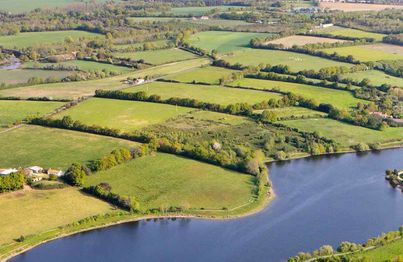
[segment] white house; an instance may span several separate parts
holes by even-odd
[[[64,175],[64,172],[60,170],[56,169],[49,168],[47,171],[47,174],[50,175],[55,175],[59,177]]]
[[[9,168],[7,169],[0,169],[0,175],[7,175],[18,172],[18,170],[14,168]]]
[[[33,173],[37,174],[39,173],[43,173],[43,168],[39,166],[32,166],[27,168],[30,169]]]

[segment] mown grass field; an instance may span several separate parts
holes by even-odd
[[[370,46],[362,46],[356,46],[340,47],[334,48],[322,49],[320,50],[330,54],[335,53],[339,55],[344,56],[352,55],[356,59],[363,62],[373,61],[388,60],[403,60],[403,55],[398,54],[394,54],[390,52],[385,52],[380,49],[376,49]]]
[[[44,115],[53,111],[57,108],[61,107],[65,103],[59,102],[32,101],[1,100],[0,101],[0,127],[10,125],[14,123],[19,120],[22,120],[28,117],[33,116],[40,116]]]
[[[82,37],[89,38],[93,38],[104,37],[100,34],[86,32],[84,31],[79,31],[69,30],[67,31],[62,31],[40,32],[32,32],[20,33],[16,35],[8,36],[0,36],[0,46],[4,46],[6,48],[23,48],[44,45],[48,45],[54,43],[63,43],[66,37],[71,37],[74,39],[78,39]]]
[[[112,186],[112,192],[127,196],[133,196],[140,201],[141,207],[145,208],[179,206],[190,208],[220,209],[224,207],[233,208],[248,203],[252,196],[252,191],[253,187],[252,176],[228,170],[212,165],[168,154],[158,153],[154,156],[146,156],[115,167],[109,170],[100,172],[95,175],[87,177],[86,185],[95,185],[105,181]]]
[[[255,49],[247,48],[234,53],[235,54],[223,57],[224,60],[229,62],[232,64],[239,63],[246,66],[251,65],[256,66],[262,64],[278,65],[280,64],[289,66],[290,70],[294,71],[309,70],[309,69],[318,70],[325,67],[342,66],[350,67],[353,65],[350,64],[334,61],[328,59],[292,52],[277,50],[271,50]]]
[[[336,39],[320,37],[311,36],[295,35],[291,35],[293,36],[289,36],[278,39],[273,40],[268,42],[268,43],[273,44],[283,44],[285,48],[286,47],[289,48],[295,45],[300,46],[306,45],[307,44],[326,43],[347,42],[344,40]]]
[[[345,78],[350,78],[354,80],[360,81],[365,78],[369,79],[371,84],[377,85],[381,85],[385,83],[394,86],[403,87],[403,79],[389,75],[388,75],[381,71],[375,70],[370,70],[366,71],[362,71],[354,73],[344,74],[340,77]]]
[[[263,38],[268,36],[271,34],[263,33],[249,33],[241,32],[219,31],[206,31],[204,32],[196,33],[189,38],[188,42],[193,46],[195,46],[205,50],[211,51],[214,49],[221,53],[226,53],[234,51],[245,48],[249,45],[250,40],[253,38]]]
[[[154,50],[137,52],[123,53],[115,53],[114,56],[121,58],[129,58],[133,60],[143,60],[147,63],[155,65],[165,64],[166,63],[180,61],[197,58],[197,56],[189,52],[178,49],[168,49]]]
[[[166,12],[168,13],[172,13],[176,16],[201,16],[210,12],[215,9],[221,11],[236,10],[241,8],[242,7],[232,6],[203,6],[199,7],[183,7],[171,8],[171,10]]]
[[[372,143],[387,143],[397,141],[403,141],[403,128],[388,128],[384,131],[380,131],[353,125],[326,118],[320,118],[316,119],[309,119],[293,120],[281,121],[279,122],[291,127],[297,128],[303,131],[313,132],[317,131],[320,135],[334,140],[344,147],[355,145],[361,142],[369,144]]]
[[[194,69],[190,71],[185,72],[170,76],[169,76],[163,78],[167,80],[172,80],[186,83],[190,83],[194,82],[198,83],[219,84],[219,80],[224,77],[228,77],[233,73],[238,71],[219,67],[207,66],[209,67],[203,67]]]
[[[364,258],[365,260],[370,262],[387,261],[394,259],[399,256],[403,256],[403,239],[399,240],[385,245],[377,248],[376,249],[364,252],[360,252],[352,256],[354,258]]]
[[[27,190],[8,193],[0,194],[0,215],[2,219],[0,219],[0,245],[12,242],[22,235],[25,236],[38,233],[60,226],[65,225],[82,218],[110,211],[113,208],[107,203],[90,196],[80,193],[76,188],[68,188],[53,190]]]
[[[154,82],[149,84],[132,87],[124,90],[126,92],[132,92],[145,91],[150,95],[155,94],[160,95],[164,100],[172,97],[196,99],[203,102],[207,102],[225,105],[239,103],[243,102],[253,104],[274,98],[278,99],[282,97],[278,94],[274,93],[251,90],[229,88],[220,86],[206,85],[197,85],[177,83]]]
[[[134,71],[133,69],[127,67],[114,65],[110,64],[95,62],[91,61],[77,60],[71,60],[73,61],[68,61],[57,63],[36,63],[30,62],[23,65],[24,67],[35,68],[42,68],[46,66],[53,65],[59,65],[72,66],[76,66],[80,69],[78,70],[87,71],[100,71],[105,70],[105,71],[121,73],[127,72]],[[47,70],[47,71],[51,72],[55,72],[52,70]]]
[[[383,34],[376,33],[370,32],[368,32],[356,29],[333,26],[334,27],[330,27],[322,29],[317,30],[318,32],[323,33],[328,33],[333,35],[350,37],[363,38],[373,38],[377,41],[382,41],[383,37],[387,35]]]
[[[161,47],[166,46],[169,42],[170,41],[162,40],[155,40],[157,41],[152,41],[144,42],[129,44],[114,44],[116,45],[112,46],[118,50],[121,50],[127,48],[134,48],[143,47],[146,43],[150,44],[155,47]]]
[[[208,59],[195,59],[183,61],[171,64],[163,65],[142,70],[136,71],[132,73],[114,77],[97,80],[76,82],[47,84],[0,90],[0,96],[12,96],[25,98],[34,97],[51,97],[61,99],[65,98],[70,99],[77,98],[83,96],[89,96],[94,94],[97,89],[115,90],[127,87],[127,85],[120,82],[129,77],[138,77],[143,78],[146,76],[154,77],[167,75],[176,73],[191,69],[209,63]]]
[[[58,7],[62,7],[67,6],[72,4],[76,5],[83,2],[76,0],[34,0],[36,1],[28,0],[20,0],[16,1],[12,0],[0,0],[0,10],[15,13],[19,13],[31,11],[37,8],[45,9]],[[105,2],[105,0],[96,0],[96,2]]]
[[[96,125],[104,127],[114,128],[128,132],[139,129],[146,126],[163,122],[168,119],[195,110],[190,108],[154,103],[131,101],[109,99],[93,98],[55,116],[55,118],[61,118],[64,116],[70,116],[74,120],[78,120],[83,123],[89,125]]]
[[[295,118],[303,117],[307,118],[315,116],[325,116],[326,114],[322,112],[309,109],[301,107],[286,107],[282,108],[267,109],[265,109],[272,112],[276,115],[278,119],[284,118],[297,117]],[[260,113],[264,111],[265,110],[256,110],[255,113]]]
[[[110,153],[114,149],[123,147],[130,148],[136,146],[137,143],[119,139],[59,129],[54,129],[37,126],[25,126],[6,132],[0,134],[0,146],[3,152],[0,156],[0,167],[23,167],[33,165],[38,165],[43,167],[66,168],[74,162],[84,163],[88,161],[96,159]]]
[[[37,69],[39,70],[23,69],[14,69],[10,70],[0,69],[0,83],[11,84],[27,83],[27,81],[31,78],[36,77],[44,79],[51,78],[61,79],[68,76],[73,74],[73,72],[71,71],[59,71],[47,70],[43,70]]]
[[[243,79],[239,80],[232,83],[229,85],[236,86],[247,87],[251,87],[261,89],[277,89],[284,92],[290,92],[295,94],[300,95],[306,98],[313,99],[320,103],[329,103],[339,108],[345,108],[347,109],[354,106],[359,102],[366,103],[369,102],[364,100],[355,98],[351,92],[333,89],[301,84],[284,82],[267,80],[254,79],[248,78]]]

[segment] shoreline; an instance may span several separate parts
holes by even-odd
[[[17,249],[5,257],[4,258],[0,258],[0,262],[5,262],[17,256],[27,252],[39,246],[55,240],[60,239],[82,233],[96,230],[115,226],[127,223],[137,222],[145,220],[154,219],[158,219],[187,218],[191,219],[212,220],[228,220],[241,218],[251,216],[256,214],[268,207],[269,207],[270,203],[277,197],[274,191],[271,186],[265,194],[264,198],[257,201],[253,203],[258,203],[257,206],[241,214],[237,215],[222,215],[224,216],[217,215],[187,214],[178,214],[156,215],[146,215],[134,216],[129,218],[103,224],[86,228],[81,229],[67,233],[63,233],[36,243],[21,249]]]
[[[85,232],[111,227],[117,225],[151,219],[159,219],[182,218],[209,220],[226,220],[242,218],[254,215],[269,207],[270,203],[277,197],[272,185],[265,194],[264,198],[260,199],[250,204],[258,203],[256,206],[240,214],[216,215],[211,215],[199,213],[179,214],[145,215],[129,217],[124,219],[89,227],[66,233],[62,233],[39,242],[33,244],[21,249],[17,248],[4,258],[0,258],[1,262],[5,262],[12,258],[29,251],[43,244],[59,239]],[[383,147],[379,150],[369,150],[361,152],[357,152],[351,149],[344,149],[338,152],[328,153],[322,154],[317,156],[328,156],[352,153],[360,153],[373,152],[394,149],[403,148],[403,143],[399,141],[399,144],[395,144]],[[278,161],[274,160],[265,162],[267,164],[279,162],[283,162],[310,157],[312,156],[307,154],[290,158],[284,161]]]

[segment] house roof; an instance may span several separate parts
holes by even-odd
[[[32,166],[27,168],[30,169],[34,171],[38,171],[43,170],[43,168],[39,166]]]

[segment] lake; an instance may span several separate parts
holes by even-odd
[[[385,169],[403,168],[403,149],[393,149],[380,152],[360,154],[349,154],[301,159],[280,163],[270,164],[270,176],[277,196],[270,206],[260,213],[243,218],[230,220],[168,219],[134,222],[78,234],[47,243],[9,260],[13,262],[50,261],[200,261],[283,261],[301,251],[310,251],[328,243],[335,247],[342,241],[362,242],[383,232],[397,230],[403,223],[403,194],[398,190],[393,189],[384,178]]]

